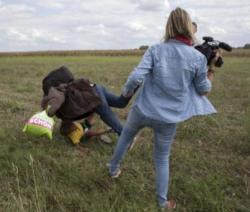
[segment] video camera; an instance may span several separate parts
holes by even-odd
[[[195,46],[194,48],[201,52],[207,59],[207,65],[209,65],[211,61],[216,55],[216,50],[220,48],[225,50],[229,52],[232,50],[232,47],[226,43],[214,40],[212,37],[203,37],[203,41],[204,39],[205,41],[203,44]],[[216,67],[221,67],[223,63],[223,58],[221,57],[219,57],[215,64]]]

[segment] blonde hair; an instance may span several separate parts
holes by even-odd
[[[193,27],[191,19],[188,13],[184,10],[178,7],[176,9],[171,12],[166,25],[166,29],[165,34],[163,38],[163,42],[167,42],[170,38],[173,38],[179,36],[186,38],[192,41],[194,41],[194,38]]]

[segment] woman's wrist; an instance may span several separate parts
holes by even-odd
[[[209,70],[210,69],[214,70],[215,69],[215,65],[214,64],[210,64],[209,66]]]
[[[209,68],[207,72],[210,73],[214,74],[215,70],[210,68]]]

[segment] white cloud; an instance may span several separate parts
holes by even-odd
[[[43,35],[44,34],[40,31],[36,29],[32,29],[31,32],[31,37],[34,38],[41,38]]]
[[[8,40],[13,41],[46,41],[58,43],[66,43],[66,39],[65,38],[56,36],[44,31],[40,31],[40,30],[34,28],[34,29],[25,30],[25,31],[20,30],[13,28],[9,28],[11,29],[7,29],[5,34],[7,35],[8,39]]]
[[[159,31],[164,31],[165,29],[166,28],[162,26],[158,26],[155,28]]]
[[[246,29],[250,32],[250,21],[245,24],[246,25]]]
[[[10,40],[16,40],[25,41],[29,40],[28,36],[25,34],[20,32],[15,29],[8,29],[7,31],[7,35]]]
[[[249,0],[239,0],[241,1],[233,0],[208,0],[210,1],[204,0],[198,0],[200,1],[194,0],[188,0],[190,1],[182,0],[171,0],[170,3],[173,7],[174,5],[173,9],[177,6],[182,8],[193,7],[205,8],[208,7],[217,8],[236,7],[241,7],[245,5],[248,5],[249,7]],[[206,9],[210,9],[212,8],[208,8]]]
[[[137,8],[140,10],[149,11],[164,11],[169,10],[170,7],[169,4],[168,0],[152,0],[154,1],[150,0],[131,0],[132,3],[136,3],[137,4]]]
[[[49,36],[48,41],[50,41],[58,43],[66,43],[67,42],[66,39],[58,37],[50,37]]]
[[[128,22],[130,23],[126,23],[127,27],[132,30],[137,31],[144,31],[148,29],[142,24],[137,22]]]
[[[12,19],[19,18],[17,19],[28,17],[37,10],[33,7],[25,5],[12,4],[4,5],[4,4],[0,2],[0,17],[3,19]]]
[[[54,1],[48,0],[41,0],[43,1],[39,0],[41,1],[37,1],[37,4],[42,7],[56,9],[64,9],[65,7],[65,2],[58,0],[52,0]]]
[[[84,27],[80,26],[73,28],[74,31],[79,32],[83,32],[84,31]]]
[[[36,1],[32,0],[19,0],[25,2],[25,3],[29,3],[30,4],[39,6],[43,8],[58,9],[62,9],[66,8],[67,3],[70,4],[70,3],[74,4],[75,2],[75,0],[69,0],[71,1],[63,0],[34,0]]]
[[[226,34],[226,32],[223,28],[217,27],[209,27],[209,30],[211,34],[215,35],[219,35]]]
[[[98,25],[90,25],[80,26],[73,28],[73,31],[80,33],[86,34],[99,35],[99,36],[102,35],[109,36],[109,32],[108,34],[107,29],[105,26],[106,25],[100,24],[96,24]]]
[[[194,20],[196,16],[196,13],[194,9],[191,9],[189,8],[185,10],[188,12],[188,13],[191,19]]]

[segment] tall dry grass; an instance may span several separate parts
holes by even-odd
[[[15,57],[43,56],[141,56],[146,51],[142,50],[136,50],[138,49],[134,50],[82,50],[54,51],[44,51],[24,52],[6,52],[0,53],[0,57]]]
[[[145,52],[145,50],[140,50],[136,49],[134,50],[83,50],[53,51],[44,51],[24,52],[0,52],[0,57],[20,57],[41,56],[142,56]],[[224,56],[227,57],[250,57],[250,50],[246,49],[234,49],[232,50],[234,51],[230,52],[223,51]]]

